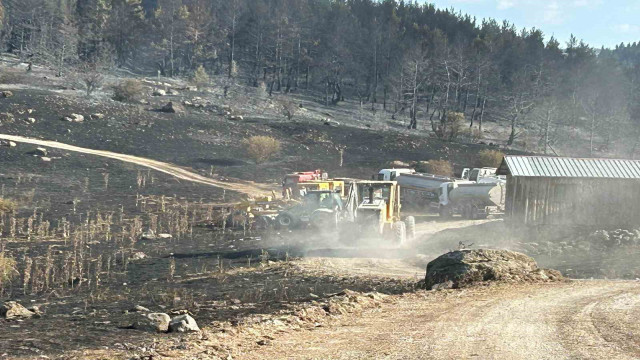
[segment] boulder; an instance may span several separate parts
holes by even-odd
[[[172,95],[176,96],[181,94],[177,91],[173,89],[169,89],[167,93],[168,95]]]
[[[427,289],[458,288],[481,282],[492,281],[552,281],[562,279],[562,275],[554,270],[539,269],[534,259],[521,253],[505,250],[477,249],[479,250],[462,250],[450,252],[435,259],[428,263],[425,284]]]
[[[0,315],[7,319],[29,318],[34,317],[35,313],[29,310],[20,304],[14,301],[6,301],[0,308]]]
[[[8,91],[4,91],[0,92],[0,95],[4,98],[8,98],[14,96],[13,92],[6,90]]]
[[[138,314],[139,318],[133,323],[133,328],[140,330],[161,333],[168,332],[171,319],[169,315],[165,313],[150,313],[148,314]]]
[[[195,320],[188,314],[183,314],[185,315],[180,315],[175,317],[170,321],[169,326],[169,330],[172,332],[194,332],[201,331],[197,324]]]
[[[172,235],[167,233],[161,233],[157,235],[157,238],[162,239],[171,239],[172,237]]]
[[[184,108],[181,104],[174,102],[170,102],[165,105],[165,106],[161,108],[161,112],[170,113],[182,113],[186,110]]]
[[[154,96],[166,96],[166,91],[161,89],[155,89],[152,94]]]
[[[25,118],[25,122],[30,124],[34,124],[36,121],[36,119],[31,117],[30,117],[26,119]]]
[[[100,113],[90,114],[90,119],[95,120],[100,120],[104,118],[105,116],[105,115]]]
[[[52,159],[50,157],[46,157],[45,156],[41,157],[41,160],[44,162],[51,162]]]

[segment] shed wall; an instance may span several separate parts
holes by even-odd
[[[507,185],[506,214],[514,221],[530,225],[572,225],[602,227],[625,225],[637,225],[640,221],[640,180],[634,179],[595,179],[573,178],[525,177],[516,177],[508,176]]]

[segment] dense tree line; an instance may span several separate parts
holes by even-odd
[[[614,49],[594,49],[573,37],[564,45],[536,29],[519,30],[512,24],[489,19],[481,21],[453,10],[439,10],[434,5],[390,0],[0,0],[1,40],[5,50],[59,68],[61,76],[66,69],[81,66],[107,66],[126,67],[142,73],[159,73],[165,76],[189,76],[201,66],[211,75],[223,76],[241,84],[264,87],[269,94],[314,91],[328,107],[347,99],[358,101],[363,109],[386,110],[396,116],[406,116],[409,129],[428,129],[439,136],[453,138],[458,134],[462,122],[480,134],[487,120],[498,121],[508,126],[507,143],[511,145],[526,135],[536,139],[539,151],[552,152],[556,143],[580,137],[589,139],[588,153],[606,149],[621,138],[636,139],[640,128],[640,50],[637,44],[622,44]]]

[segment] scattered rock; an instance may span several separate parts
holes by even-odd
[[[142,233],[141,238],[143,240],[155,240],[156,238],[155,232],[153,230],[149,229],[148,230]]]
[[[35,313],[29,310],[20,304],[14,301],[6,301],[0,308],[0,315],[7,319],[24,318],[29,318],[34,317]]]
[[[146,258],[146,254],[143,252],[139,251],[132,254],[130,258],[132,260],[140,260]]]
[[[166,91],[161,89],[155,89],[152,94],[154,96],[166,96]]]
[[[4,91],[0,92],[0,95],[4,98],[8,98],[14,96],[13,92],[6,90],[8,91]]]
[[[242,115],[232,115],[228,118],[231,120],[240,120],[240,121],[244,119]]]
[[[180,93],[174,89],[169,89],[167,93],[168,95],[172,95],[175,96],[180,95]]]
[[[435,259],[428,264],[425,282],[427,289],[458,288],[481,282],[492,281],[517,281],[521,282],[536,281],[546,281],[561,280],[563,276],[554,270],[539,269],[534,259],[521,253],[505,250],[497,250],[480,249],[476,250],[462,250],[450,252]]]
[[[6,113],[0,113],[0,123],[13,123],[15,120],[14,114],[5,112]]]
[[[170,332],[196,332],[201,331],[197,324],[195,320],[189,315],[188,314],[177,316],[170,320],[169,326]]]
[[[15,142],[11,141],[4,140],[0,140],[0,146],[11,147],[15,147],[18,145]]]
[[[38,318],[42,317],[43,313],[40,309],[39,306],[36,305],[29,307],[28,310],[35,314],[33,316]]]
[[[24,121],[30,124],[34,124],[36,121],[36,119],[31,117],[28,118]]]
[[[169,315],[165,313],[150,313],[145,315],[140,315],[139,319],[133,324],[133,328],[140,330],[147,331],[162,333],[164,332],[168,332],[171,319]]]
[[[149,312],[151,311],[147,308],[140,305],[135,305],[133,309],[129,310],[132,312]]]
[[[83,122],[84,120],[84,116],[79,114],[71,114],[71,115],[63,117],[61,120],[71,122]]]
[[[162,239],[171,239],[172,237],[172,235],[167,233],[161,233],[157,235],[157,238]]]
[[[39,147],[34,150],[30,152],[30,154],[44,157],[48,155],[48,151],[47,149],[42,147]]]
[[[90,119],[95,120],[100,120],[104,118],[105,116],[105,115],[100,113],[90,114]]]
[[[184,113],[185,109],[178,103],[172,102],[168,102],[165,106],[161,108],[161,112],[170,113]]]
[[[390,165],[394,168],[409,168],[410,166],[410,164],[406,162],[400,160],[396,160],[390,163]]]
[[[49,157],[47,157],[43,156],[42,158],[41,156],[41,160],[44,162],[50,162],[53,160]]]

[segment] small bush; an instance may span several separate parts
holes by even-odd
[[[478,167],[499,167],[505,155],[502,151],[494,150],[485,149],[478,153]]]
[[[449,161],[445,160],[432,160],[428,162],[428,169],[429,173],[436,175],[446,176],[453,177],[453,166]]]
[[[242,141],[248,156],[252,159],[258,164],[260,164],[270,159],[281,150],[281,144],[278,140],[268,136],[253,136],[249,138]]]
[[[293,101],[291,99],[284,97],[282,97],[277,100],[277,103],[280,109],[281,114],[288,120],[291,121],[299,110],[299,106]]]
[[[9,283],[15,276],[19,274],[16,268],[16,263],[15,259],[5,254],[5,252],[0,252],[0,291],[5,287],[5,284]]]
[[[210,82],[210,78],[204,67],[201,64],[196,70],[191,80],[194,85],[200,90],[209,85]]]
[[[436,135],[440,138],[445,140],[452,141],[456,139],[460,135],[461,135],[464,123],[464,114],[457,112],[449,112],[446,114],[446,118],[441,121],[436,130]]]
[[[14,201],[0,198],[0,213],[5,213],[14,211],[17,207],[16,203]]]
[[[117,101],[128,102],[132,102],[140,99],[143,94],[144,88],[141,82],[137,80],[133,79],[128,79],[121,82],[113,87],[114,95],[113,99]]]

